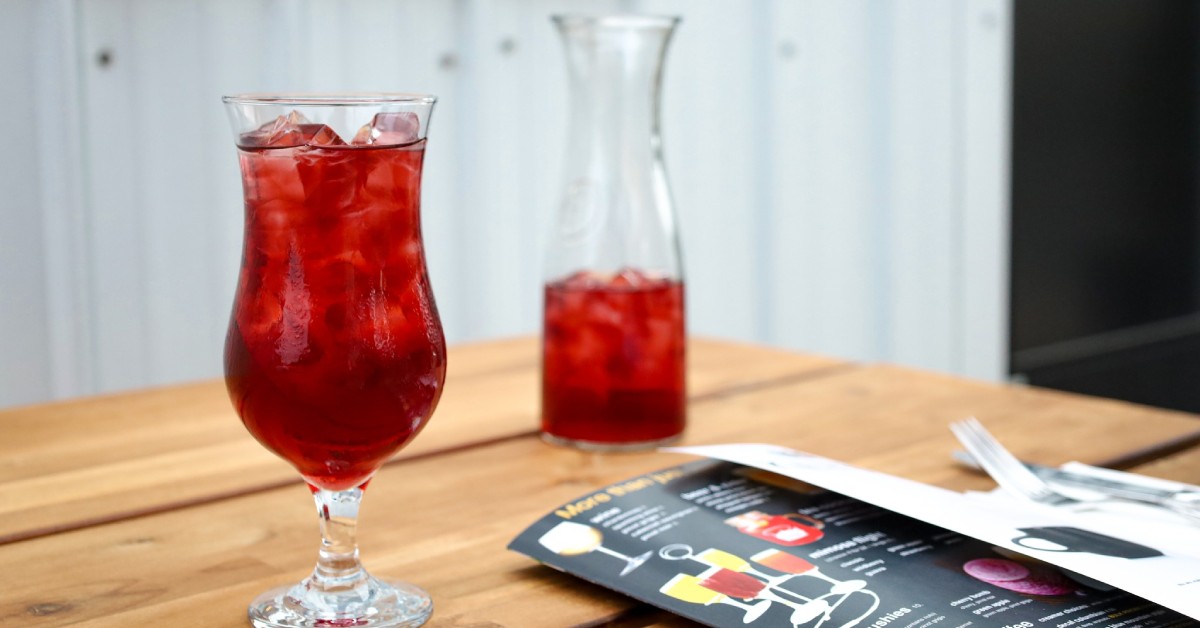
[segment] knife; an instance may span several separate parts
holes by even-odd
[[[1022,461],[1024,465],[1038,477],[1049,483],[1065,487],[1083,489],[1111,497],[1163,506],[1173,509],[1200,513],[1200,488],[1192,485],[1153,478],[1132,473],[1097,467],[1075,462],[1069,463],[1062,468],[1029,463]],[[968,452],[958,450],[953,453],[954,458],[961,463],[977,470],[981,469]]]

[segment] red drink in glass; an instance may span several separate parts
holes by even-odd
[[[251,601],[246,614],[254,628],[310,628],[314,626],[357,626],[365,628],[415,628],[431,617],[431,596],[415,584],[377,579],[361,566],[356,539],[358,513],[366,484],[384,461],[418,434],[440,399],[446,368],[445,343],[427,275],[419,219],[420,181],[429,121],[436,98],[427,95],[398,93],[339,93],[331,94],[244,94],[223,97],[239,150],[245,204],[243,256],[225,350],[226,384],[234,405],[248,431],[265,446],[293,464],[311,486],[322,537],[316,568],[303,581],[265,591]]]
[[[347,145],[329,127],[280,119],[276,127],[242,135],[238,142],[245,197],[245,235],[243,261],[225,351],[227,389],[247,429],[269,449],[295,465],[313,487],[341,491],[364,484],[386,459],[415,437],[430,417],[440,397],[446,369],[445,343],[426,272],[419,223],[419,203],[424,140],[388,145],[387,131],[410,121],[394,113],[391,126],[380,114],[371,138]]]
[[[638,446],[670,440],[682,433],[685,422],[685,349],[683,284],[678,280],[627,270],[611,276],[582,272],[546,285],[543,348],[542,432],[551,440],[601,448]]]

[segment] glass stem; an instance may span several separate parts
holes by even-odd
[[[351,589],[365,581],[368,576],[360,561],[356,538],[357,519],[363,491],[360,487],[348,490],[339,491],[315,490],[314,497],[320,522],[322,540],[317,563],[310,580],[313,587],[319,590],[330,592]]]
[[[620,559],[625,561],[629,561],[630,557],[607,548],[602,545],[598,545],[595,549],[600,552]]]

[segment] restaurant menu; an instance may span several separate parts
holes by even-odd
[[[992,626],[999,628],[1175,627],[1200,624],[1200,542],[1163,532],[1170,523],[1152,523],[1141,537],[1126,527],[1111,528],[1046,507],[953,492],[773,445],[723,445],[666,450],[706,457],[610,485],[557,508],[521,533],[508,547],[545,564],[710,626],[755,626],[909,628]]]

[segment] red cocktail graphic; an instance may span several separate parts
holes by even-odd
[[[723,568],[738,572],[745,572],[759,577],[769,585],[772,584],[769,575],[755,570],[747,560],[729,552],[715,548],[708,548],[698,552],[694,551],[691,546],[684,544],[671,544],[660,548],[659,555],[666,560],[692,560],[705,565]]]
[[[358,561],[354,533],[359,499],[368,480],[390,456],[414,438],[428,421],[440,397],[446,369],[445,342],[426,271],[419,216],[425,133],[434,98],[408,95],[237,95],[225,99],[236,132],[245,198],[244,251],[225,350],[226,381],[231,399],[245,426],[266,447],[297,467],[316,497],[324,541],[316,571],[299,586],[263,594],[250,608],[251,622],[259,626],[326,625],[413,626],[422,624],[432,610],[428,595],[411,585],[382,583],[365,572]],[[354,122],[340,133],[325,123],[342,124]]]
[[[740,609],[743,613],[742,623],[753,623],[767,611],[771,604],[770,600],[761,600],[753,604],[748,604],[738,601],[718,592],[700,585],[700,578],[687,574],[676,574],[660,588],[660,592],[667,596],[680,601],[708,606],[716,604],[726,605]]]
[[[781,515],[772,515],[756,511],[751,511],[726,520],[725,523],[734,527],[746,534],[784,546],[795,546],[809,544],[822,538],[824,525],[820,520],[798,513],[789,513]]]
[[[724,568],[716,568],[707,572],[708,576],[701,579],[699,585],[730,597],[742,599],[752,599],[757,597],[766,589],[766,584],[750,575]]]
[[[817,569],[812,563],[798,556],[777,550],[765,550],[751,557],[751,559],[759,564],[780,572],[795,575],[803,574]]]
[[[879,599],[875,593],[866,589],[866,581],[860,579],[838,580],[825,575],[814,564],[803,558],[777,549],[766,549],[750,557],[753,562],[783,574],[783,575],[767,579],[773,585],[781,585],[796,577],[811,577],[819,579],[830,585],[829,593],[820,596],[815,599],[833,600],[825,614],[828,619],[853,596],[864,600],[860,607],[866,607],[858,615],[841,626],[851,626],[856,625],[863,620],[878,607]]]
[[[786,574],[770,581],[781,583],[791,578],[802,575],[815,577],[825,581],[831,585],[831,593],[838,594],[848,593],[862,589],[866,586],[866,581],[859,579],[841,581],[831,578],[822,573],[817,567],[807,560],[795,555],[775,549],[768,549],[751,556],[752,561],[776,571]]]
[[[545,294],[542,430],[549,440],[612,449],[627,444],[640,447],[669,440],[681,434],[685,424],[684,305],[683,285],[678,281],[627,270],[611,276],[582,272],[546,285]]]
[[[771,588],[765,583],[746,573],[715,567],[700,574],[698,585],[731,598],[738,598],[746,600],[755,599],[763,599],[782,604],[792,609],[790,621],[795,627],[827,614],[831,606],[823,599],[809,599],[801,597],[799,601],[786,599],[776,594],[776,590]]]

